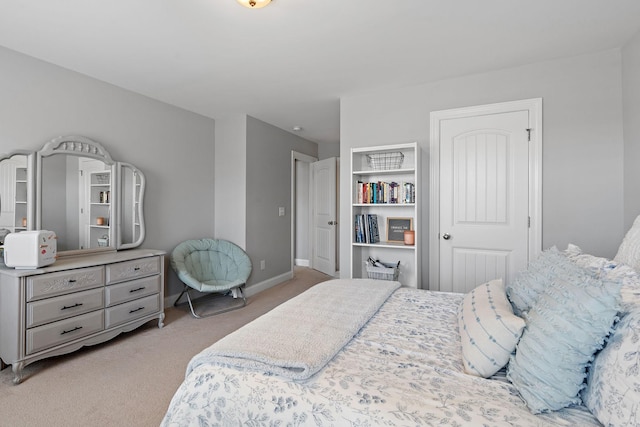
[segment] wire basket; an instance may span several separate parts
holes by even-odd
[[[369,279],[396,281],[397,281],[399,274],[399,262],[395,264],[379,262],[376,264],[382,264],[384,267],[374,266],[371,263],[367,262],[366,270]]]
[[[404,154],[401,152],[389,152],[385,153],[374,153],[366,155],[368,164],[372,169],[376,170],[380,170],[399,169],[403,162],[404,158]]]

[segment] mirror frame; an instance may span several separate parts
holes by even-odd
[[[35,191],[35,200],[31,208],[34,217],[30,224],[36,225],[27,229],[41,229],[42,223],[42,159],[59,154],[63,154],[95,159],[103,162],[110,167],[112,179],[111,186],[113,218],[109,221],[109,246],[96,248],[74,249],[57,252],[60,257],[135,248],[141,245],[145,236],[144,214],[143,204],[145,185],[145,178],[143,173],[133,165],[129,163],[114,161],[104,147],[99,143],[86,137],[77,135],[58,137],[46,143],[35,155],[34,171],[29,171],[28,174],[35,175],[34,183]],[[140,232],[137,240],[127,243],[123,243],[120,231],[122,214],[123,198],[120,186],[123,168],[131,168],[140,178],[139,198],[137,208]]]
[[[123,169],[128,168],[132,170],[133,174],[140,177],[140,182],[138,192],[137,212],[138,218],[139,234],[138,239],[130,243],[122,243],[122,237],[123,233],[119,230],[124,226],[121,223],[123,216],[122,210],[125,205],[122,201],[124,197],[124,193],[120,191],[117,191],[117,196],[118,202],[116,206],[116,223],[118,232],[116,234],[117,239],[116,241],[117,249],[127,249],[137,247],[141,245],[145,238],[144,204],[143,202],[146,184],[146,180],[144,174],[135,166],[129,163],[123,162],[117,162],[116,173],[118,187],[123,180]]]

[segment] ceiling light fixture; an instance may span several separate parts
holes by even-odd
[[[248,8],[255,9],[261,8],[266,6],[272,1],[270,0],[237,0],[240,4]]]
[[[298,132],[302,131],[303,128],[299,126],[295,126],[291,129],[294,131]]]

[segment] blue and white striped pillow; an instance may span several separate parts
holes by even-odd
[[[513,314],[512,307],[506,297],[504,285],[502,279],[497,279],[479,286],[464,296],[458,315],[459,329],[461,338],[463,362],[465,371],[469,374],[486,378],[493,375],[508,363],[511,354],[514,350],[525,326],[524,320]]]

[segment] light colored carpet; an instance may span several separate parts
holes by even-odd
[[[165,327],[157,329],[157,321],[149,322],[136,330],[119,336],[108,342],[92,347],[87,347],[70,354],[36,362],[24,368],[24,381],[18,386],[12,384],[13,375],[10,368],[0,371],[0,426],[158,426],[175,391],[183,380],[187,364],[195,354],[236,329],[316,284],[332,278],[314,270],[296,267],[294,278],[251,297],[246,307],[233,311],[202,319],[192,319],[187,307],[171,308],[166,309]]]

